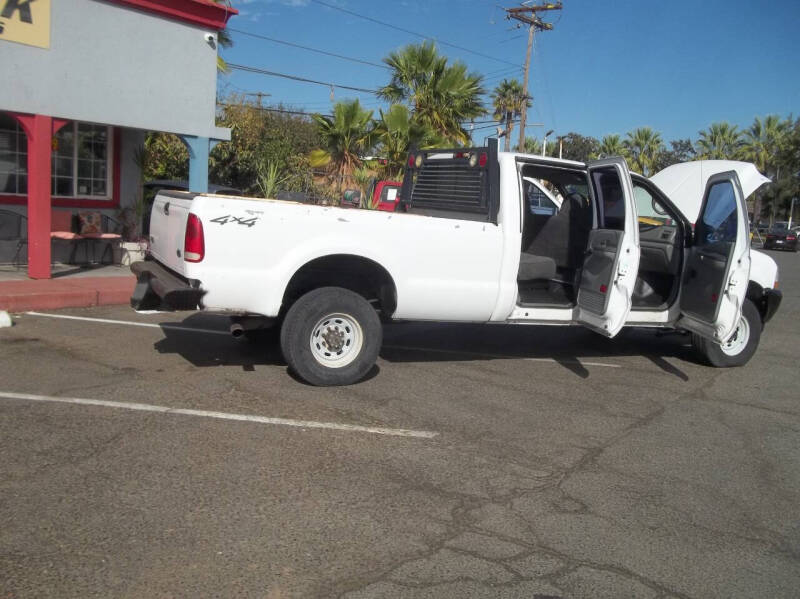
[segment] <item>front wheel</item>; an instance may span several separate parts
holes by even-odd
[[[375,363],[382,344],[382,327],[375,309],[361,296],[349,290],[336,287],[326,287],[314,290],[299,298],[288,310],[281,329],[281,348],[288,365],[299,377],[310,384],[318,386],[332,386],[353,384],[364,378]]]
[[[746,299],[743,305],[742,314],[736,328],[730,337],[723,343],[719,343],[696,334],[691,335],[694,348],[699,351],[712,366],[721,368],[742,366],[748,362],[754,354],[758,346],[763,325],[759,311],[751,300]]]

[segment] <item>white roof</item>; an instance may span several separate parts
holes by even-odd
[[[706,186],[709,178],[716,174],[736,170],[745,198],[771,180],[761,174],[752,163],[738,161],[720,160],[702,160],[672,165],[653,175],[650,180],[658,186],[683,213],[689,221],[693,223],[697,220]]]

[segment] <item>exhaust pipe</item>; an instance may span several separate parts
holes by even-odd
[[[275,325],[275,319],[272,319],[260,316],[239,316],[231,317],[231,324],[229,329],[231,334],[234,338],[241,338],[248,331],[261,330],[270,328]]]

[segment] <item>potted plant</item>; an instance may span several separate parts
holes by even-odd
[[[149,240],[142,235],[142,223],[144,214],[148,206],[144,196],[144,183],[146,162],[148,158],[146,148],[142,146],[135,151],[134,162],[139,168],[139,182],[133,202],[118,210],[117,218],[121,226],[121,233],[122,239],[114,249],[114,263],[127,266],[134,262],[144,260],[149,246]]]

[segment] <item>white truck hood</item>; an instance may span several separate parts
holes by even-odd
[[[702,160],[675,164],[670,166],[653,175],[650,179],[657,187],[663,191],[692,224],[696,222],[700,209],[707,182],[710,177],[716,174],[729,171],[736,171],[746,199],[760,187],[771,180],[763,176],[752,163],[738,161],[720,160]]]

